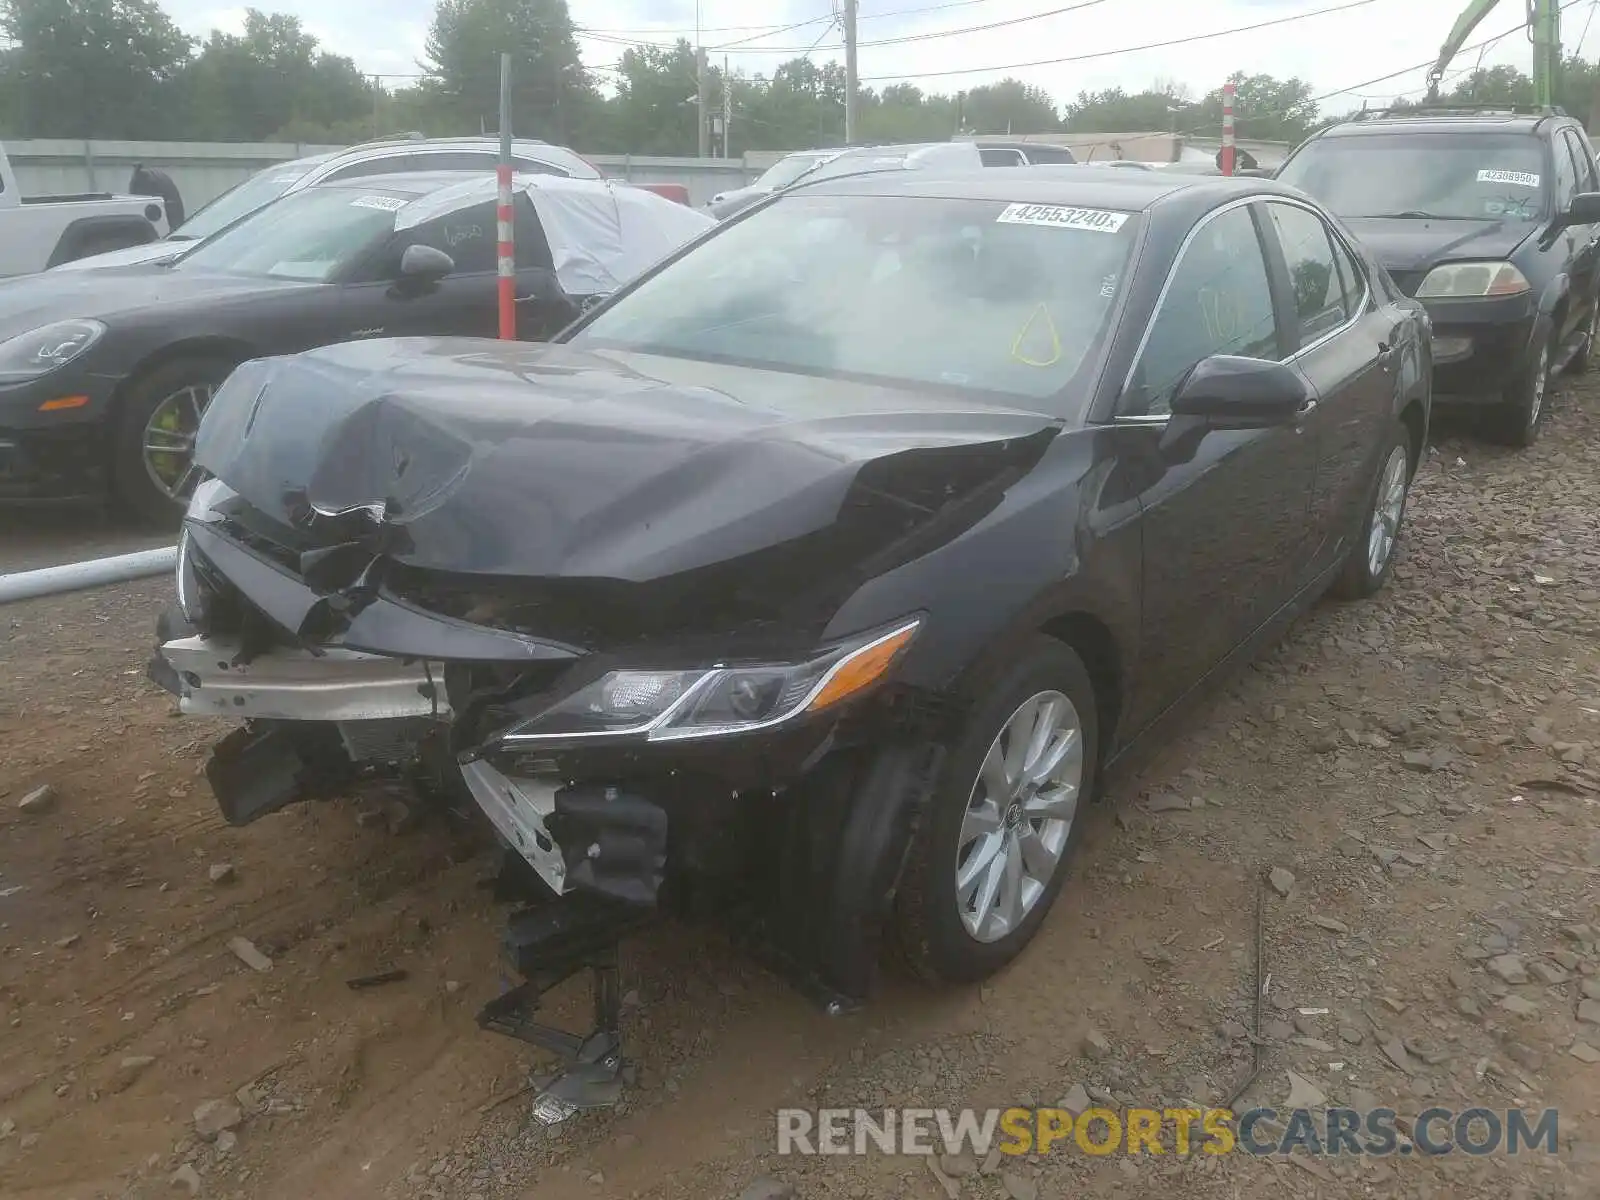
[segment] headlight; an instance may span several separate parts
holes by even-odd
[[[1529,280],[1510,262],[1476,262],[1441,265],[1430,271],[1416,293],[1417,298],[1477,298],[1511,296],[1531,291]]]
[[[104,334],[105,326],[96,320],[74,319],[58,322],[38,328],[0,343],[0,382],[21,382],[41,376],[57,369],[76,358],[93,346]]]
[[[192,538],[186,523],[180,532],[177,548],[176,587],[178,605],[186,620],[197,628],[203,626],[206,613],[206,591],[195,568]],[[221,481],[212,477],[197,485],[192,495],[185,519],[208,523],[215,519],[214,505],[235,494]]]
[[[645,738],[651,741],[670,741],[738,734],[769,728],[805,714],[822,711],[858,694],[883,679],[920,627],[916,618],[869,640],[852,642],[804,663],[741,666],[688,670],[614,670],[501,737],[505,744],[605,737]]]

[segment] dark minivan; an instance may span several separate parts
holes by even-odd
[[[1421,301],[1431,314],[1436,397],[1443,403],[1464,402],[1484,407],[1496,440],[1525,447],[1538,436],[1554,371],[1587,369],[1596,332],[1600,253],[1600,187],[1594,150],[1580,124],[1560,111],[1421,109],[1379,113],[1333,126],[1305,141],[1276,176],[1322,201],[1367,245],[1404,293]]]

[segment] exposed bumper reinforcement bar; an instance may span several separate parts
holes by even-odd
[[[317,655],[293,649],[274,649],[239,665],[242,647],[235,639],[194,637],[166,641],[158,651],[177,677],[181,710],[187,714],[252,719],[343,722],[413,717],[448,718],[449,706],[443,690],[443,664],[406,661],[348,650],[328,649]]]

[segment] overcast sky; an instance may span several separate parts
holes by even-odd
[[[1231,29],[1348,4],[1352,0],[1099,0],[1079,9],[1019,22],[1084,0],[859,0],[859,74],[875,88],[901,79],[947,93],[1011,75],[1047,89],[1059,104],[1084,90],[1145,88],[1157,79],[1177,81],[1199,97],[1234,70],[1306,79],[1319,95],[1349,89],[1326,104],[1335,111],[1404,94],[1420,95],[1426,77],[1420,68],[1365,88],[1357,85],[1434,57],[1466,0],[1370,0],[1342,11],[1181,45],[1031,67],[1009,65],[1095,54],[1150,42]],[[623,50],[617,39],[669,42],[679,35],[694,41],[697,22],[709,54],[746,73],[769,72],[776,64],[809,50],[816,61],[842,60],[842,35],[828,16],[839,0],[576,0],[570,2],[574,22],[594,35],[580,37],[584,61],[599,69],[615,63]],[[261,9],[292,12],[330,49],[350,56],[367,72],[398,75],[416,72],[434,0],[258,0]],[[243,7],[219,7],[209,0],[164,0],[168,10],[185,30],[202,37],[212,28],[240,29]],[[1482,64],[1530,67],[1531,48],[1520,32],[1501,38],[1482,52]],[[1513,28],[1524,12],[1524,0],[1505,0],[1468,41],[1474,43]],[[1576,0],[1564,13],[1563,44],[1576,49],[1600,0]],[[1480,64],[1479,50],[1458,55],[1452,70],[1462,72]],[[970,29],[968,33],[883,45],[872,42]],[[1600,53],[1600,27],[1584,53]]]

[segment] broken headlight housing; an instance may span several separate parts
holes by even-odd
[[[499,740],[508,745],[614,737],[641,738],[654,742],[700,739],[759,731],[832,707],[883,680],[921,626],[919,617],[902,623],[889,631],[846,643],[807,661],[787,664],[725,665],[693,670],[614,670],[554,704],[539,715],[507,731]]]
[[[197,627],[203,626],[206,614],[206,595],[195,565],[193,543],[186,523],[180,533],[177,548],[176,589],[178,605],[186,621]],[[219,479],[209,478],[198,484],[192,495],[186,515],[186,522],[190,520],[206,523],[215,519],[215,505],[233,494]]]

